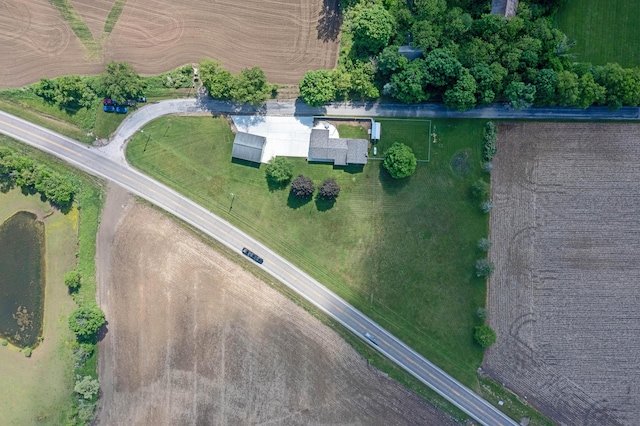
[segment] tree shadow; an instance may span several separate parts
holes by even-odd
[[[97,342],[101,342],[106,336],[109,330],[108,329],[108,321],[105,321],[104,325],[99,329],[97,334],[96,336],[96,340]]]
[[[266,176],[267,185],[270,192],[274,192],[279,191],[286,189],[289,185],[290,181],[284,182],[277,182],[272,180],[267,177]]]
[[[340,32],[342,22],[341,15],[338,4],[339,4],[339,0],[324,0],[324,2],[320,18],[316,27],[319,39],[325,42],[336,41]]]
[[[306,205],[314,198],[310,196],[311,197],[301,198],[296,196],[292,193],[290,191],[287,201],[287,206],[293,209],[297,209]]]
[[[389,173],[384,167],[380,167],[379,172],[379,179],[383,189],[386,193],[390,195],[394,195],[400,193],[405,187],[408,183],[411,177],[400,179],[396,179],[392,177]]]
[[[330,210],[335,205],[336,201],[335,199],[333,200],[328,200],[323,198],[319,196],[316,196],[315,199],[316,207],[320,212],[324,212]]]

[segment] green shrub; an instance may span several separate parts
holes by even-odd
[[[479,198],[481,199],[486,198],[489,193],[490,189],[490,187],[488,183],[482,179],[479,179],[472,185],[471,190],[474,197]]]
[[[5,346],[9,345],[8,344],[8,341],[6,339],[2,339],[1,341],[0,339],[0,345]]]
[[[89,340],[95,337],[98,331],[105,323],[105,316],[103,311],[96,305],[89,305],[87,306],[81,306],[72,313],[69,318],[69,327],[72,332],[74,332],[79,340]]]
[[[29,347],[25,347],[22,351],[25,357],[30,357],[32,353],[32,349]]]
[[[486,308],[480,307],[478,307],[476,313],[476,314],[481,320],[485,320],[486,319],[488,314]]]
[[[81,281],[81,277],[79,272],[76,268],[72,270],[67,272],[64,276],[64,284],[72,291],[76,291],[80,287]]]
[[[80,395],[86,400],[91,400],[94,396],[98,394],[99,390],[99,383],[97,379],[94,379],[90,376],[86,376],[82,377],[80,376],[76,376],[76,382],[74,387],[74,391]]]
[[[475,266],[476,272],[476,276],[481,277],[486,277],[491,276],[495,268],[494,264],[487,259],[478,259]]]
[[[474,333],[474,338],[479,345],[484,348],[488,347],[492,345],[496,342],[496,334],[492,328],[486,325],[475,326]]]
[[[487,200],[488,201],[483,201],[480,205],[480,207],[484,213],[488,213],[492,210],[493,206],[492,202]]]
[[[486,252],[491,248],[492,244],[492,243],[488,238],[484,237],[479,240],[477,245],[478,249],[479,249]]]
[[[497,129],[496,125],[490,121],[486,123],[484,141],[483,152],[484,160],[487,162],[491,162],[497,151],[496,145]]]

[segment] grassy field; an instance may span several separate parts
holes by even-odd
[[[84,279],[76,299],[95,300],[96,283],[95,276],[95,257],[96,237],[102,203],[102,193],[95,180],[32,148],[4,136],[0,134],[0,145],[9,146],[23,155],[27,155],[62,173],[76,173],[75,185],[79,190],[76,207],[66,215],[57,213],[50,217],[45,228],[47,281],[45,293],[44,340],[29,359],[15,349],[0,346],[0,424],[40,424],[47,425],[74,424],[76,398],[73,392],[74,374],[97,376],[96,366],[97,352],[79,369],[74,369],[71,348],[75,338],[68,328],[68,314],[77,307],[63,283],[63,275],[76,265]],[[48,203],[43,203],[38,195],[25,197],[18,189],[5,194],[0,193],[0,222],[19,209],[39,209],[45,213],[52,210]]]
[[[477,387],[476,370],[482,360],[482,350],[472,342],[472,327],[478,323],[474,310],[485,303],[485,285],[474,276],[473,264],[477,256],[476,241],[487,234],[487,216],[482,214],[468,195],[470,185],[479,175],[479,149],[484,121],[437,121],[438,143],[433,145],[431,164],[420,163],[414,177],[401,182],[392,180],[381,167],[381,162],[373,161],[362,171],[335,168],[326,164],[307,164],[304,159],[294,159],[295,173],[304,173],[318,184],[328,177],[334,177],[343,189],[334,207],[315,200],[305,203],[289,199],[287,190],[268,191],[263,169],[231,162],[232,134],[225,119],[204,117],[164,117],[147,125],[144,139],[138,134],[130,144],[127,154],[129,161],[249,232],[291,260],[468,385]],[[382,121],[383,145],[400,139],[409,142],[417,153],[426,152],[431,121]],[[469,175],[457,176],[448,163],[460,151],[469,152]],[[231,212],[231,193],[236,194]]]
[[[625,0],[591,0],[587,2],[579,0],[567,0],[560,8],[556,16],[557,25],[570,39],[576,41],[575,47],[571,49],[571,53],[576,53],[576,61],[593,63],[595,65],[603,65],[609,62],[617,62],[625,67],[631,67],[640,66],[640,2]]]
[[[129,114],[122,114],[110,113],[104,112],[103,108],[98,108],[96,112],[94,132],[95,136],[99,138],[108,138],[118,127],[127,116]],[[130,112],[133,112],[133,108],[129,108]]]
[[[43,333],[44,340],[33,353],[31,358],[27,358],[16,348],[0,346],[0,424],[61,424],[72,405],[73,367],[70,345],[74,338],[67,325],[67,316],[75,308],[75,304],[63,283],[63,274],[74,266],[77,242],[78,210],[74,209],[68,214],[56,213],[46,219],[45,223],[46,259],[46,279]],[[5,220],[14,213],[21,210],[47,213],[53,213],[49,204],[41,201],[39,195],[24,196],[18,188],[6,193],[0,193],[0,223]]]

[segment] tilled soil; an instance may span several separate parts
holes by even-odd
[[[637,355],[640,345],[640,233],[640,126],[634,124],[559,123],[500,124],[492,177],[491,248],[490,257],[497,267],[489,283],[488,304],[491,324],[498,334],[498,342],[487,352],[483,367],[491,376],[527,399],[553,420],[562,425],[600,425],[636,424],[640,414],[640,361]]]
[[[128,0],[111,34],[104,34],[104,24],[114,1],[100,0],[70,0],[71,4],[90,29],[97,44],[102,46],[101,57],[86,59],[88,52],[57,10],[46,0],[5,0],[0,2],[0,59],[4,63],[0,70],[0,88],[16,87],[35,82],[44,77],[50,78],[70,74],[98,74],[110,60],[130,62],[138,73],[147,75],[158,74],[188,63],[198,63],[204,56],[219,60],[235,74],[245,68],[261,67],[271,83],[296,85],[308,70],[335,67],[337,63],[341,18],[338,13],[337,0],[184,0],[178,3],[171,0]]]
[[[290,425],[327,424],[372,425],[441,425],[454,424],[445,414],[373,368],[334,332],[302,309],[153,209],[131,203],[117,187],[108,197],[99,235],[99,303],[107,313],[108,331],[100,346],[100,375],[102,395],[98,419],[99,425],[228,425],[267,424]]]

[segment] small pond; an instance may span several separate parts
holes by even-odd
[[[45,242],[44,223],[38,220],[36,215],[29,212],[21,211],[12,216],[0,225],[0,338],[4,338],[19,347],[35,347],[42,332],[42,317],[44,305],[44,295],[45,275],[44,262]]]

